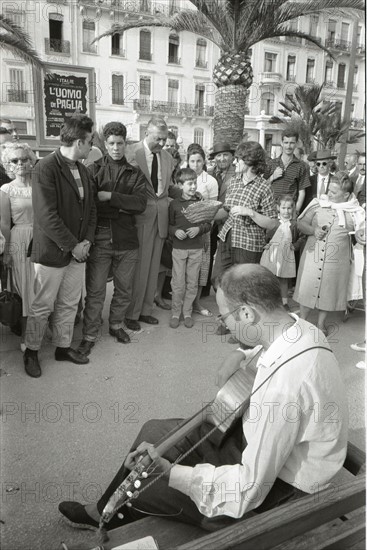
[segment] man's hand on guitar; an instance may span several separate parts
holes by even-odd
[[[223,362],[219,369],[217,373],[216,379],[216,383],[217,387],[223,387],[224,385],[231,376],[236,371],[240,368],[241,361],[245,359],[246,357],[244,353],[237,350],[233,350],[229,355]]]
[[[151,459],[155,468],[155,473],[167,472],[165,477],[169,478],[169,470],[171,466],[171,463],[163,457],[159,456],[153,444],[145,442],[142,442],[137,448],[136,450],[128,454],[124,464],[124,466],[130,470],[130,471],[134,469],[139,460],[139,457],[147,452]]]

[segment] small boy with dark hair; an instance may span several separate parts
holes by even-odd
[[[192,328],[194,323],[191,316],[193,303],[197,294],[199,273],[202,259],[202,250],[203,246],[202,235],[210,231],[211,223],[203,223],[194,227],[186,218],[183,212],[190,204],[202,200],[201,194],[197,192],[197,176],[195,171],[189,168],[183,168],[176,173],[176,182],[181,190],[181,196],[170,203],[169,210],[169,233],[173,241],[172,258],[173,262],[172,273],[172,316],[170,322],[170,328],[178,328],[181,310],[183,314],[185,327]]]

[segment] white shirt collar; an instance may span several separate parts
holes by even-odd
[[[258,361],[257,366],[261,365],[266,368],[268,368],[272,366],[278,358],[282,356],[288,348],[300,339],[302,335],[302,329],[299,324],[299,317],[293,313],[288,314],[295,320],[295,324],[290,322],[288,327],[283,331],[283,334],[276,338],[267,350],[263,352]]]
[[[143,140],[143,144],[145,149],[145,153],[146,155],[150,155],[152,156],[153,154],[149,147],[148,147],[147,143],[146,138]]]

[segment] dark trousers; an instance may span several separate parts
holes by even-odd
[[[198,526],[210,531],[222,528],[238,520],[224,516],[210,519],[201,514],[193,501],[186,495],[168,486],[168,481],[162,477],[145,490],[141,491],[150,481],[152,477],[142,481],[139,498],[133,500],[133,508],[122,507],[121,511],[124,515],[124,520],[119,520],[116,515],[110,523],[113,528],[142,518],[148,515],[158,515]],[[230,435],[226,436],[220,441],[215,433],[204,441],[193,451],[179,463],[191,467],[203,463],[209,463],[217,467],[224,465],[232,465],[241,463],[242,452],[246,445],[242,427],[242,419],[238,419]],[[135,449],[143,441],[156,444],[183,421],[183,419],[168,419],[166,420],[152,420],[145,423],[131,449]],[[257,511],[264,511],[296,496],[297,490],[282,481],[277,479],[269,494]],[[171,448],[164,456],[171,462],[175,460],[189,449],[205,434],[213,427],[209,424],[203,423],[186,437]],[[122,465],[111,483],[97,504],[98,512],[102,512],[109,499],[116,489],[130,472]],[[249,512],[250,517],[256,512]]]
[[[217,286],[215,283],[216,279],[226,270],[233,265],[237,264],[252,263],[256,264],[260,263],[262,252],[254,252],[232,246],[231,241],[231,233],[229,230],[225,242],[218,240],[217,249],[212,272],[212,280],[213,286]]]
[[[110,327],[117,329],[123,324],[126,312],[131,302],[134,275],[138,257],[138,250],[122,250],[114,249],[111,242],[111,231],[107,228],[98,231],[95,237],[95,244],[88,259],[86,271],[86,295],[83,324],[83,336],[87,339],[93,341],[98,337],[100,327],[102,323],[102,312],[106,294],[107,278],[112,267],[114,290],[111,302],[109,320]]]

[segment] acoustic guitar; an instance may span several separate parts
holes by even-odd
[[[213,425],[222,434],[226,433],[237,419],[243,415],[244,411],[248,408],[256,374],[255,363],[263,347],[258,345],[247,353],[245,359],[241,362],[241,366],[228,380],[218,392],[214,400],[203,407],[200,411],[173,430],[155,445],[156,452],[162,457],[174,445],[202,423],[207,422]],[[100,521],[100,529],[104,529],[104,525],[110,521],[119,508],[129,504],[131,500],[138,497],[142,479],[148,478],[147,469],[153,461],[147,453],[143,453],[138,459],[135,467],[111,496],[104,509]]]

